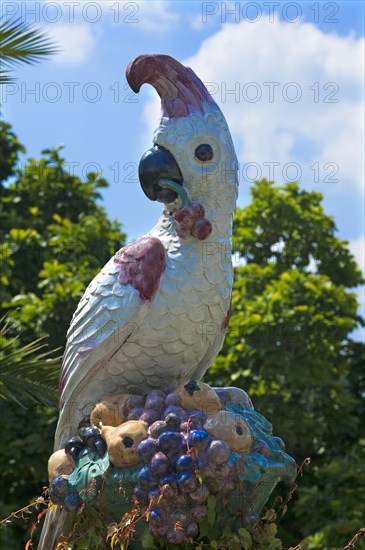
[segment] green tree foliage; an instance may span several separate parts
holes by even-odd
[[[309,456],[312,464],[300,481],[300,489],[282,524],[281,535],[286,545],[295,544],[306,537],[310,548],[342,548],[362,524],[363,506],[363,477],[362,468],[364,441],[361,435],[360,413],[364,413],[364,377],[360,370],[361,358],[365,346],[351,341],[350,332],[364,321],[358,316],[356,295],[350,290],[363,282],[361,273],[345,242],[337,239],[335,221],[323,211],[321,193],[302,191],[295,182],[279,187],[263,179],[252,188],[252,203],[245,208],[236,210],[233,247],[235,253],[240,256],[243,265],[235,269],[232,316],[223,350],[206,377],[207,381],[216,385],[237,385],[249,391],[256,408],[273,422],[275,433],[286,441],[288,452],[300,463]]]
[[[29,503],[42,493],[42,487],[47,484],[47,462],[52,450],[57,410],[49,405],[54,402],[57,373],[54,365],[47,375],[37,362],[42,359],[33,341],[43,337],[49,349],[60,348],[58,355],[62,353],[67,329],[76,306],[88,283],[126,239],[117,221],[110,221],[100,203],[99,189],[107,186],[107,182],[97,174],[88,174],[86,181],[70,174],[59,149],[44,150],[40,159],[28,159],[21,169],[17,168],[18,155],[25,151],[8,124],[0,122],[0,150],[4,155],[2,163],[6,170],[0,188],[0,208],[1,318],[6,312],[7,326],[0,338],[0,356],[2,360],[0,383],[1,393],[5,395],[4,388],[11,392],[17,387],[16,397],[26,408],[1,399],[0,434],[2,449],[0,457],[0,514],[1,518]],[[0,530],[0,548],[23,548],[30,527],[17,520],[15,525]],[[15,379],[21,375],[23,387],[28,396],[48,405],[40,406],[26,399]]]

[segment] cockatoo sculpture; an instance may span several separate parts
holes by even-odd
[[[129,64],[126,74],[128,82],[134,92],[138,92],[143,83],[150,83],[161,97],[162,116],[153,138],[153,148],[143,155],[139,167],[140,183],[147,198],[163,203],[162,213],[156,225],[150,232],[118,251],[89,285],[74,314],[68,334],[60,379],[60,414],[55,437],[55,449],[61,448],[69,438],[76,434],[80,422],[102,396],[125,392],[140,394],[151,388],[166,388],[187,379],[201,379],[221,349],[229,319],[233,273],[230,253],[233,215],[237,196],[237,161],[228,125],[221,111],[195,73],[167,55],[141,55]],[[44,529],[53,527],[51,518]]]

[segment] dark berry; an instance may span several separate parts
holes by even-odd
[[[180,417],[174,413],[169,413],[165,418],[165,422],[169,431],[179,431],[180,427]]]
[[[177,479],[178,485],[181,491],[186,493],[190,493],[194,491],[198,488],[199,484],[199,483],[195,475],[191,473],[185,472],[186,473],[178,474]]]
[[[65,445],[65,452],[73,459],[75,463],[77,463],[79,456],[80,452],[85,448],[85,444],[80,437],[74,437],[70,439],[69,439]]]
[[[177,473],[181,473],[186,472],[193,473],[195,469],[195,467],[193,459],[188,455],[183,455],[178,458],[178,459],[175,466],[176,470]]]
[[[169,430],[168,429],[166,422],[162,420],[158,420],[155,422],[149,427],[148,432],[149,436],[155,439],[159,439],[157,438],[163,433]]]
[[[197,535],[199,530],[198,525],[196,522],[190,522],[185,528],[185,534],[187,538],[193,538]]]
[[[148,466],[144,466],[140,471],[138,475],[138,483],[139,487],[145,491],[149,492],[151,490],[157,487],[158,482],[157,481],[152,475],[149,467]]]
[[[65,498],[63,502],[63,505],[65,509],[69,512],[76,512],[81,505],[82,504],[82,500],[76,491],[71,491]]]
[[[210,444],[208,451],[208,459],[212,464],[217,465],[223,464],[223,463],[228,461],[230,456],[230,449],[227,443],[223,441],[219,440],[213,440]]]
[[[179,451],[181,447],[181,443],[184,436],[178,432],[169,431],[162,434],[159,438],[159,446],[161,451],[165,452],[174,451]]]
[[[166,397],[165,403],[166,407],[175,406],[181,406],[181,396],[173,392],[170,392]]]
[[[170,463],[166,455],[161,452],[157,452],[152,458],[150,464],[150,470],[153,477],[160,478],[165,476],[169,472]]]
[[[195,222],[192,230],[195,237],[199,240],[205,240],[212,232],[212,225],[210,221],[206,218],[201,218]]]
[[[190,434],[188,441],[189,447],[195,448],[199,450],[205,450],[208,446],[211,441],[211,437],[207,432],[200,430],[193,430]]]
[[[149,425],[150,425],[157,421],[160,417],[159,413],[156,410],[152,409],[145,409],[143,413],[141,414],[140,419],[140,420],[145,422]]]
[[[138,503],[140,505],[146,505],[148,504],[148,500],[146,492],[141,489],[142,488],[136,487],[135,487],[133,491],[133,495],[135,499]]]
[[[146,410],[151,409],[156,410],[159,414],[163,411],[165,404],[165,399],[158,395],[149,395],[146,400],[145,407]]]
[[[150,461],[152,457],[158,450],[158,444],[159,446],[158,440],[152,438],[147,438],[140,443],[138,447],[138,453],[143,463],[146,464]]]

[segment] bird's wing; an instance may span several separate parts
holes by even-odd
[[[91,411],[86,410],[90,403],[95,403],[104,393],[113,393],[112,382],[104,367],[109,360],[138,328],[146,313],[152,300],[157,292],[166,263],[164,246],[157,237],[146,236],[120,250],[107,264],[89,285],[74,314],[67,336],[67,341],[60,378],[60,416],[55,439],[55,448],[59,448],[73,432],[84,415]]]

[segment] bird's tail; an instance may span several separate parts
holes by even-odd
[[[62,531],[65,521],[67,513],[63,508],[62,510],[59,506],[55,506],[47,512],[40,539],[38,546],[38,550],[54,550],[56,546],[58,538]]]

